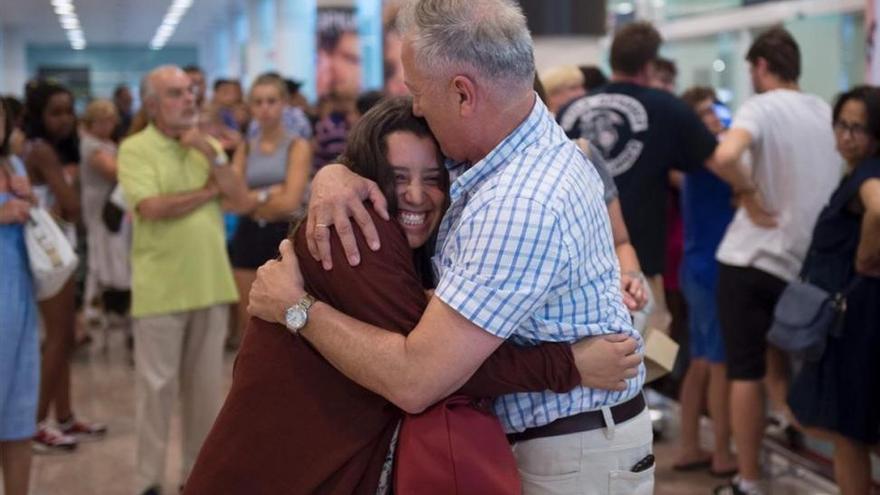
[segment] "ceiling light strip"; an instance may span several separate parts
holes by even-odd
[[[61,26],[65,31],[72,48],[75,50],[82,50],[86,47],[86,43],[83,31],[79,20],[76,14],[72,0],[50,0]]]
[[[160,25],[150,43],[150,48],[154,50],[158,50],[162,48],[173,34],[177,26],[193,2],[193,0],[173,0]]]

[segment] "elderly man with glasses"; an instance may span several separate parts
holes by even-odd
[[[135,493],[158,494],[162,481],[171,415],[179,388],[183,406],[183,478],[188,473],[222,403],[222,356],[227,327],[228,304],[238,299],[225,246],[220,204],[222,199],[234,211],[244,212],[257,206],[247,194],[243,181],[226,164],[226,158],[218,143],[198,129],[196,99],[189,77],[177,66],[163,66],[152,71],[144,80],[144,103],[150,122],[146,128],[125,140],[119,151],[119,180],[134,216],[132,255],[132,309],[135,350],[137,448]]]

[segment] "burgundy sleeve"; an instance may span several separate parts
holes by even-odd
[[[402,230],[396,222],[383,220],[369,207],[383,247],[376,253],[370,249],[359,229],[355,229],[357,243],[362,262],[356,267],[349,266],[335,231],[331,233],[331,250],[333,258],[333,269],[327,272],[308,253],[303,229],[299,228],[294,237],[294,247],[306,284],[306,290],[318,299],[354,318],[385,329],[406,334],[416,326],[427,305],[427,299],[413,264],[412,254]],[[505,342],[481,366],[459,392],[478,397],[492,397],[509,393],[550,390],[565,393],[581,383],[569,343],[547,343],[532,347],[521,347]]]
[[[360,321],[388,330],[406,334],[417,324],[428,303],[412,262],[412,255],[401,227],[394,221],[386,221],[379,217],[368,207],[381,241],[381,249],[375,253],[368,247],[360,229],[355,228],[357,244],[361,257],[360,265],[353,267],[349,265],[335,229],[331,229],[332,270],[326,271],[308,252],[304,230],[305,220],[294,235],[294,247],[305,282],[305,289],[319,300]]]
[[[494,397],[511,393],[551,390],[555,392],[564,393],[580,385],[581,378],[575,363],[570,344],[566,343],[545,343],[531,347],[522,347],[506,342],[489,357],[459,391],[459,393],[479,397]]]

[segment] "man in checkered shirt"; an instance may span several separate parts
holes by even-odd
[[[525,493],[644,494],[653,492],[652,431],[641,391],[645,373],[639,354],[641,341],[622,302],[619,273],[600,178],[532,91],[534,64],[531,39],[520,9],[508,0],[421,0],[405,7],[402,14],[404,80],[413,95],[413,113],[425,117],[456,177],[450,191],[451,204],[441,224],[434,263],[439,283],[420,322],[407,337],[353,321],[322,302],[312,304],[301,335],[348,377],[411,412],[419,412],[456,390],[506,338],[525,346],[543,341],[573,342],[594,336],[594,367],[580,370],[586,385],[563,394],[550,392],[513,394],[497,399],[496,412],[513,442]],[[335,224],[351,264],[360,262],[348,218],[353,216],[373,249],[379,249],[375,228],[361,201],[369,199],[381,209],[385,203],[376,185],[335,164],[324,168],[315,179],[307,229],[312,253],[331,269],[327,225]],[[283,244],[284,260],[263,265],[251,293],[251,313],[266,320],[289,324],[284,315],[305,296],[292,252]]]

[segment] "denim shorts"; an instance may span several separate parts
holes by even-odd
[[[690,354],[692,359],[705,359],[712,363],[725,363],[725,349],[717,312],[715,286],[709,286],[695,277],[683,268],[681,272],[680,283],[688,308],[688,320],[690,336]]]

